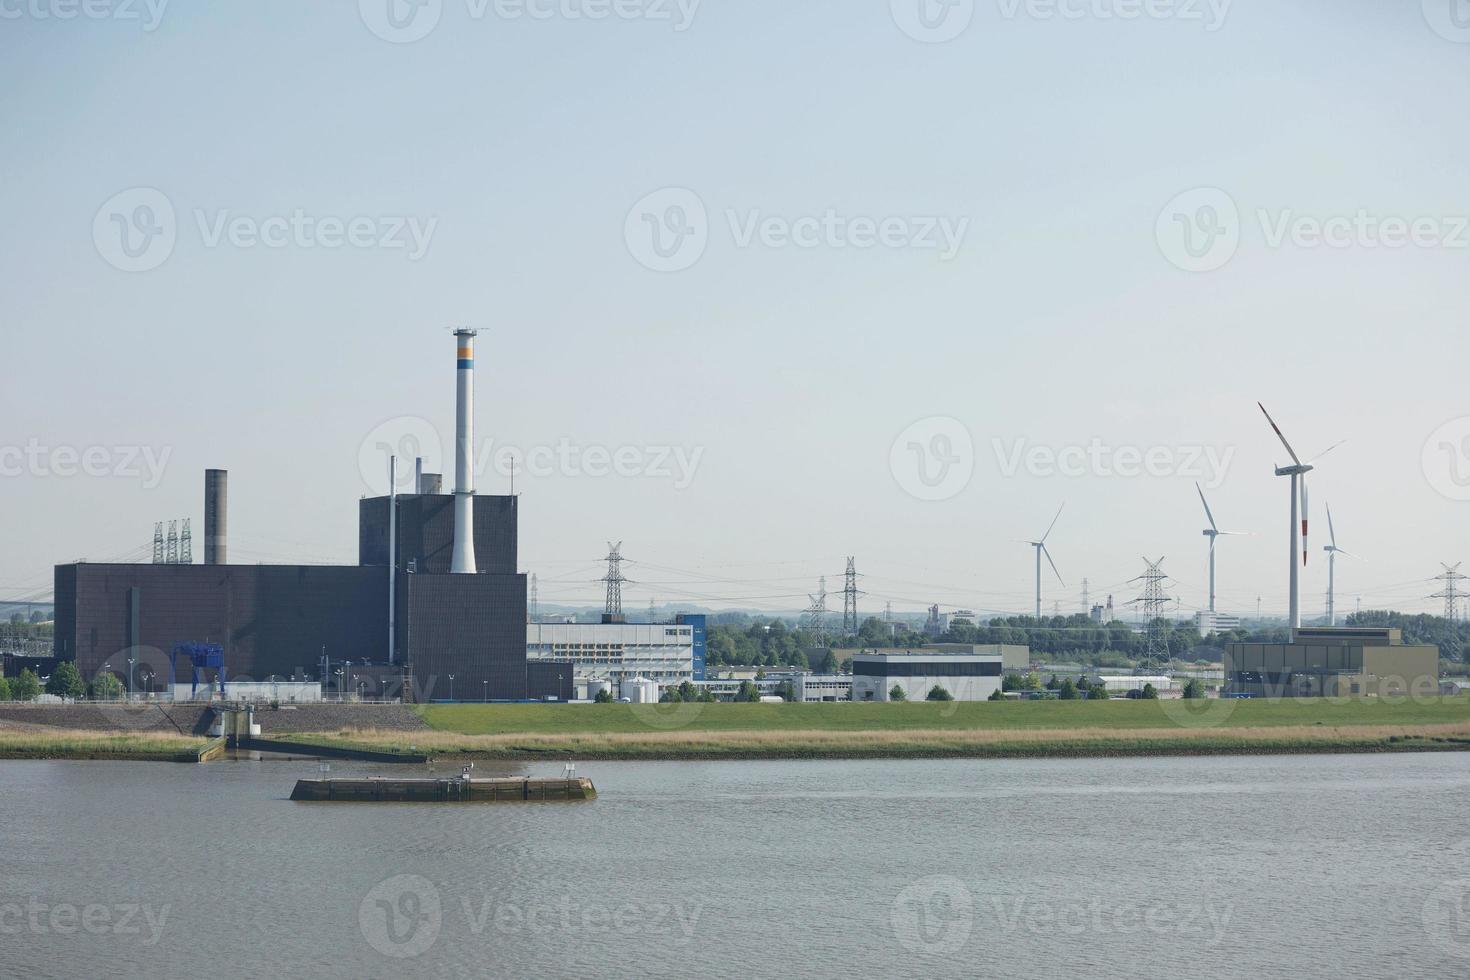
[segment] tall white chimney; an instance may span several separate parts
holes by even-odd
[[[474,338],[478,335],[475,329],[462,328],[453,332],[457,342],[457,386],[455,524],[451,565],[451,574],[473,574],[477,571],[474,547],[473,508],[474,503],[473,474],[474,451],[473,444],[473,418]]]

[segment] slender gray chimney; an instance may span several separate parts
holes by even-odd
[[[228,565],[227,550],[228,524],[228,471],[217,469],[208,469],[205,473],[205,533],[204,564],[209,565]]]

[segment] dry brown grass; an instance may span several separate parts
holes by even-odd
[[[504,759],[567,758],[641,759],[760,758],[967,757],[1059,755],[1167,754],[1470,749],[1469,722],[1443,725],[1365,726],[1290,726],[1263,728],[1054,729],[1014,730],[756,731],[466,735],[443,732],[344,731],[319,739],[329,744],[385,751],[416,751],[433,755],[460,754]]]
[[[27,758],[48,759],[71,758],[174,758],[198,751],[205,743],[205,739],[174,733],[159,732],[137,733],[120,733],[56,728],[47,726],[8,726],[0,727],[0,758]]]

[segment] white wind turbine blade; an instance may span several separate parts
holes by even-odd
[[[1285,438],[1280,429],[1269,414],[1262,403],[1258,402],[1260,408],[1280,440],[1283,444],[1294,463],[1300,467],[1301,461]]]
[[[1065,589],[1066,583],[1062,578],[1048,550],[1043,543],[1040,547],[1042,552],[1045,556],[1053,571],[1058,581]]]
[[[1329,533],[1330,545],[1334,551],[1338,551],[1335,540],[1335,534],[1330,507],[1330,502],[1326,506],[1326,512],[1329,529]]]
[[[1211,529],[1219,533],[1217,525],[1206,499],[1198,483],[1196,483],[1196,488],[1211,526]]]
[[[1340,440],[1310,459],[1307,463],[1314,463],[1326,456],[1337,448],[1344,444],[1347,440]]]
[[[1065,502],[1059,509],[1056,515],[1045,533],[1041,538],[1039,543],[1044,545],[1045,542],[1054,528],[1065,506]]]

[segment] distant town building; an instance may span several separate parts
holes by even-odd
[[[1215,612],[1200,611],[1195,614],[1195,622],[1198,633],[1202,638],[1211,634],[1236,630],[1240,628],[1240,620],[1238,616]]]

